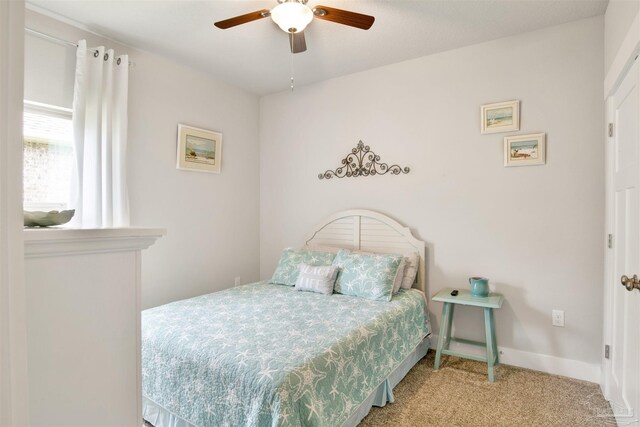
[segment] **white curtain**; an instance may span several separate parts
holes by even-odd
[[[129,211],[126,181],[128,64],[128,55],[123,55],[115,58],[113,50],[107,50],[103,47],[88,48],[85,40],[78,41],[73,109],[74,147],[75,159],[70,206],[76,209],[73,225],[80,227],[124,227],[129,225]]]

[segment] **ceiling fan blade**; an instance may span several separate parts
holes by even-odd
[[[289,33],[289,37],[291,52],[295,54],[303,52],[307,50],[305,36],[303,31],[296,33]]]
[[[315,17],[325,20],[362,29],[367,30],[372,26],[375,20],[373,16],[366,15],[340,9],[333,8],[325,6],[316,6],[313,10]]]
[[[238,16],[232,18],[217,22],[213,25],[221,29],[227,29],[232,27],[250,22],[264,18],[270,16],[270,10],[266,9],[261,10]]]

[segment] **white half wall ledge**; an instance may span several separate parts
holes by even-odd
[[[50,228],[24,229],[24,244],[25,258],[29,258],[94,253],[100,253],[134,251],[146,249],[158,239],[166,234],[166,230],[162,228],[143,228],[132,227],[128,228],[105,228],[83,229]]]
[[[530,352],[498,346],[499,358],[499,364],[508,365],[529,369],[554,375],[558,375],[599,384],[601,379],[601,368],[600,364],[594,364],[582,361],[564,358],[543,354]],[[450,347],[453,350],[465,352],[469,354],[484,356],[484,351],[478,348],[467,346],[461,343],[451,342]],[[433,334],[430,336],[431,342],[431,346],[434,351],[437,349],[438,335]]]

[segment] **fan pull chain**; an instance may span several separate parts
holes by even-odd
[[[291,55],[290,72],[290,86],[292,93],[294,90],[294,55],[292,51]]]

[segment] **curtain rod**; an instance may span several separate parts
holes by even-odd
[[[78,47],[78,44],[64,39],[47,34],[32,29],[27,27],[24,28],[26,32],[37,36],[43,38],[56,42],[70,46],[77,47]],[[98,51],[96,49],[92,49],[88,48],[90,51],[94,52]]]
[[[26,27],[25,28],[25,32],[38,36],[38,37],[46,39],[62,44],[75,47],[77,48],[79,44],[54,36]],[[99,51],[96,49],[88,48],[86,49],[94,53]],[[135,64],[129,60],[128,66],[129,64],[129,68]]]

